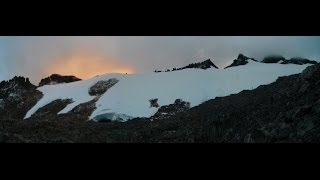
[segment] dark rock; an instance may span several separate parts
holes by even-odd
[[[19,119],[24,117],[28,110],[32,108],[43,95],[40,91],[36,90],[37,87],[30,83],[30,82],[28,78],[21,77],[17,77],[17,76],[12,79],[8,81],[2,81],[0,84],[0,100],[1,98],[0,107],[0,120],[2,116],[3,117],[7,119]]]
[[[297,134],[300,136],[303,136],[309,131],[315,127],[313,120],[316,119],[314,120],[319,120],[319,118],[309,117],[305,117],[304,116],[303,121],[299,122],[298,126],[298,130]]]
[[[294,64],[298,65],[309,64],[317,64],[317,61],[311,60],[305,58],[297,57],[292,58],[288,60],[283,57],[284,56],[278,55],[268,55],[270,56],[266,56],[262,61],[262,63],[280,63],[278,62],[282,61],[281,64]]]
[[[317,65],[310,66],[305,69],[299,76],[300,79],[308,81],[308,80],[317,79],[317,81],[320,76],[320,64],[315,64]]]
[[[244,139],[244,143],[254,143],[254,139],[253,141],[251,134],[247,134],[247,135]]]
[[[69,114],[74,114],[79,115],[84,117],[84,119],[85,119],[91,115],[91,114],[96,108],[95,104],[99,98],[100,97],[97,97],[92,100],[88,102],[82,103],[77,106],[74,109],[73,108]]]
[[[34,85],[30,83],[29,78],[27,78],[19,76],[15,76],[14,78],[8,81],[2,81],[0,84],[0,89],[9,88],[15,88],[12,86],[16,86],[21,87],[26,89],[35,88],[35,86]]]
[[[156,97],[155,99],[151,99],[149,100],[150,104],[150,108],[153,107],[158,108],[159,107],[158,100]]]
[[[0,110],[3,109],[4,109],[4,100],[2,99],[0,99]]]
[[[72,99],[63,99],[65,100],[60,99],[58,100],[52,101],[52,102],[45,106],[37,110],[31,117],[31,118],[36,119],[44,119],[42,120],[48,119],[52,119],[48,117],[53,117],[57,116],[57,112],[58,113],[66,107],[67,105],[72,103],[73,102]]]
[[[299,65],[308,64],[316,64],[319,62],[312,60],[311,60],[304,58],[298,57],[294,57],[296,58],[292,58],[288,60],[284,60],[281,64],[295,64]]]
[[[282,128],[284,129],[280,129],[277,136],[277,139],[282,140],[288,137],[289,137],[289,136],[292,131],[293,130],[291,130],[288,128]]]
[[[234,60],[232,64],[226,67],[225,66],[225,70],[227,68],[238,66],[245,65],[249,62],[247,61],[250,60],[256,61],[255,59],[251,58],[248,57],[243,55],[244,54],[239,54],[237,59]]]
[[[158,109],[157,113],[156,113],[150,118],[153,119],[158,119],[162,118],[162,119],[170,117],[178,113],[184,112],[190,109],[190,103],[188,102],[186,102],[180,99],[176,99],[174,103],[166,106],[162,106]]]
[[[310,86],[311,85],[307,82],[305,82],[299,90],[300,93],[305,93],[308,89]]]
[[[119,82],[120,81],[114,78],[112,79],[110,79],[106,81],[99,81],[89,89],[89,94],[92,96],[96,96],[104,94],[107,90],[114,86],[115,84]]]
[[[0,132],[0,143],[5,143],[8,138],[4,133]]]
[[[175,69],[178,70],[188,69],[191,68],[202,69],[206,70],[205,69],[213,68],[211,67],[218,69],[218,67],[209,59],[207,60],[206,60],[202,62],[197,63],[193,63],[181,68]]]
[[[252,58],[247,58],[249,57],[242,55],[244,54],[239,54],[237,60],[242,61],[244,61],[250,59]]]
[[[46,78],[45,78],[40,81],[39,86],[49,85],[56,84],[65,83],[69,83],[77,81],[78,81],[82,80],[74,76],[64,76],[57,74],[52,74],[52,75]]]

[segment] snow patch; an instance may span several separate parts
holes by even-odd
[[[70,104],[69,104],[62,110],[57,114],[62,114],[67,113],[80,104],[83,103],[93,100],[96,96],[90,96],[89,93],[89,89],[100,80],[107,80],[113,78],[120,79],[125,75],[119,74],[107,74],[109,75],[105,75],[97,77],[87,80],[79,81],[71,83],[67,83],[52,85],[46,85],[38,88],[37,90],[41,91],[43,93],[43,97],[37,103],[34,107],[28,111],[24,119],[30,118],[38,109],[47,105],[53,101],[55,100],[62,99],[60,100],[70,99],[74,102]]]

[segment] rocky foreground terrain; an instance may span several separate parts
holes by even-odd
[[[42,96],[41,92],[24,77],[16,77],[9,81],[0,82],[0,142],[5,143],[124,143],[233,143],[320,143],[320,64],[316,64],[305,69],[303,73],[280,78],[272,84],[260,86],[253,90],[248,90],[225,97],[217,97],[191,109],[188,103],[178,99],[171,105],[160,107],[157,113],[149,118],[136,118],[125,122],[121,122],[104,120],[99,122],[89,121],[88,117],[95,108],[94,103],[95,99],[90,102],[82,104],[73,109],[70,113],[58,115],[56,114],[73,100],[57,100],[40,109],[30,118],[23,120],[25,114]],[[99,82],[101,86],[93,86],[90,92],[99,95],[118,82],[114,79],[109,82]],[[234,65],[240,65],[247,57],[239,56]],[[156,105],[155,99],[152,105]]]

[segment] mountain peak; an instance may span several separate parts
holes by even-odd
[[[253,58],[250,58],[246,56],[241,53],[240,53],[237,58],[237,59],[234,60],[232,64],[226,67],[225,68],[225,69],[228,68],[236,66],[245,65],[249,62],[247,61],[250,60],[257,61]]]
[[[318,62],[313,60],[309,60],[309,59],[299,57],[295,57],[288,60],[284,60],[283,62],[280,63],[283,64],[295,64],[299,65],[308,64],[318,64]]]
[[[15,85],[27,88],[34,87],[34,85],[30,83],[29,78],[27,78],[20,76],[15,76],[15,77],[7,81],[4,81],[0,82],[0,89],[6,86],[13,86]]]
[[[212,59],[208,59],[200,63],[202,65],[202,69],[205,69],[213,67],[217,69],[219,68],[210,60]]]
[[[240,60],[245,60],[250,59],[248,57],[243,55],[244,54],[239,53],[241,54],[239,54],[237,59]]]
[[[212,59],[208,59],[206,60],[201,62],[195,63],[190,64],[182,68],[179,69],[183,69],[192,68],[207,69],[213,67],[217,69],[219,68],[210,60]]]
[[[81,79],[74,76],[65,76],[58,74],[52,74],[52,75],[48,77],[41,80],[39,84],[39,86],[49,85],[53,84],[68,83],[74,82],[76,81],[80,81]]]
[[[318,62],[313,60],[305,59],[307,58],[298,57],[294,57],[290,59],[287,59],[285,58],[281,55],[269,55],[263,58],[262,63],[272,63],[289,64],[294,64],[298,65],[309,64],[317,64]]]
[[[196,63],[192,63],[184,67],[178,68],[173,68],[172,71],[176,71],[186,69],[192,69],[190,68],[199,69],[204,69],[202,70],[208,69],[213,67],[217,69],[220,69],[210,60],[212,59],[207,59],[207,60],[200,62]],[[161,72],[170,72],[169,68],[168,70],[164,71],[159,71],[155,70],[154,72],[158,73]]]

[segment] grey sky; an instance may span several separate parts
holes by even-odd
[[[218,66],[223,67],[231,62],[240,53],[259,59],[268,54],[281,54],[288,58],[295,56],[300,56],[316,60],[320,60],[320,37],[316,36],[302,36],[298,37],[292,36],[287,37],[283,36],[278,36],[274,37],[270,36],[261,37],[249,36],[234,37],[230,36],[208,37],[207,36],[197,37],[172,36],[168,37],[163,36],[155,37],[148,36],[126,37],[99,37],[91,36],[87,37],[81,36],[61,36],[57,37],[53,36],[46,37],[40,36],[20,36],[18,37],[0,37],[0,80],[5,79],[9,79],[16,75],[21,75],[30,77],[33,83],[38,83],[40,79],[53,73],[48,70],[49,66],[57,66],[54,70],[64,67],[63,60],[70,58],[76,59],[82,56],[82,61],[87,61],[87,63],[81,63],[83,67],[80,65],[76,67],[79,71],[83,72],[97,67],[89,67],[92,55],[98,54],[99,58],[95,63],[101,63],[99,72],[105,67],[107,72],[112,71],[106,66],[110,65],[113,69],[117,66],[128,66],[133,67],[135,72],[143,72],[182,66],[195,62],[201,61],[211,58]],[[56,64],[59,58],[59,66]],[[78,62],[75,59],[72,63]],[[105,64],[100,62],[105,60]]]

